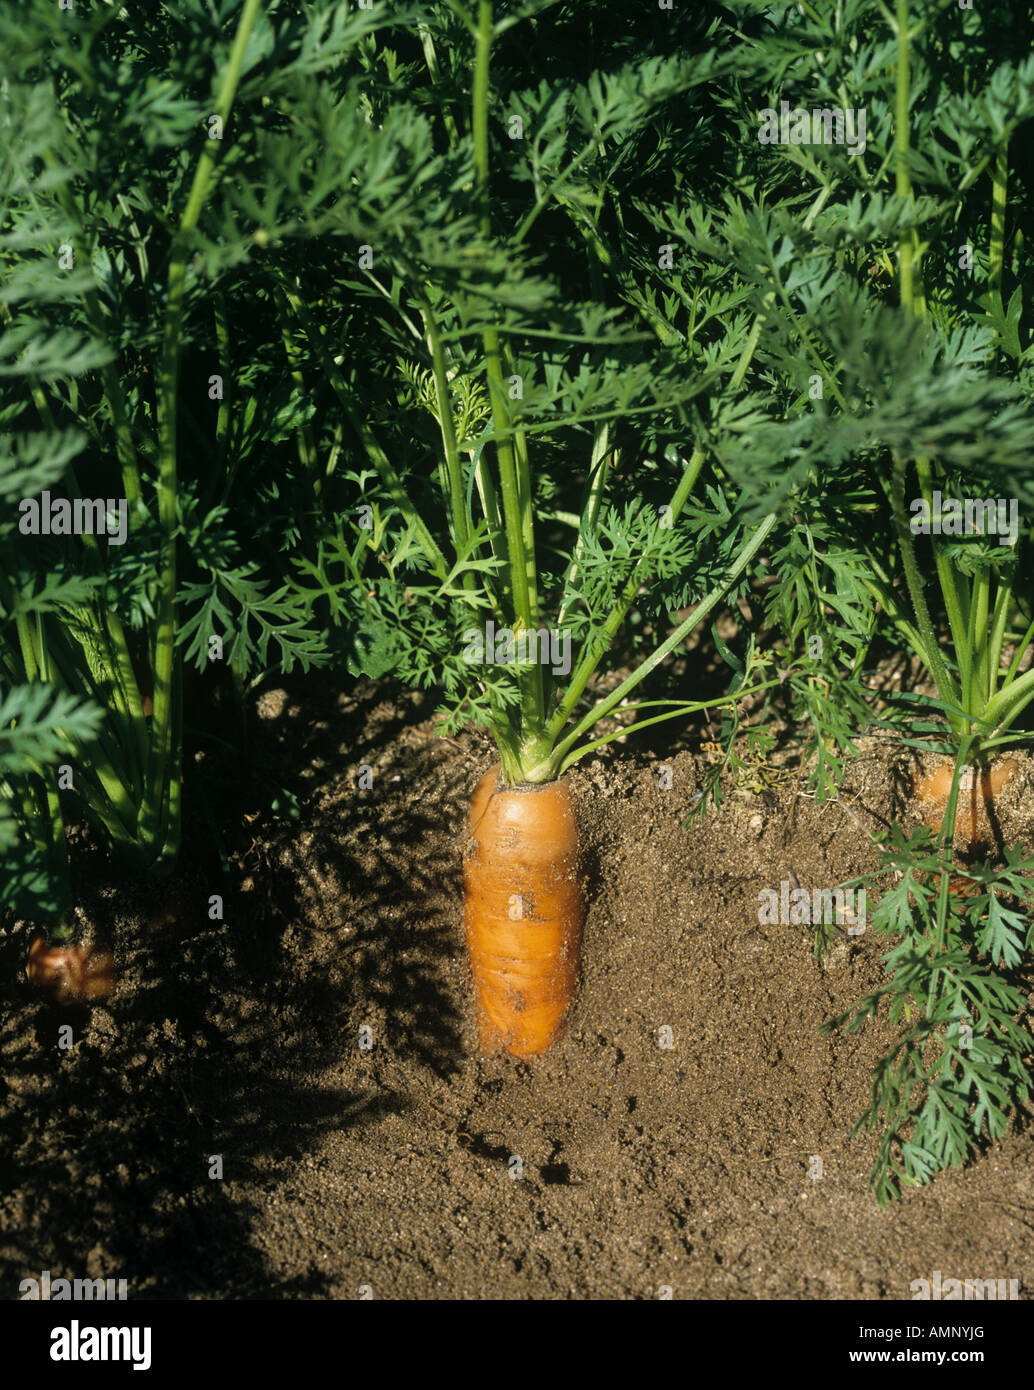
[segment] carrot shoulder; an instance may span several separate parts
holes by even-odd
[[[971,769],[960,787],[956,814],[955,837],[968,847],[980,842],[989,843],[994,839],[995,804],[1001,793],[1019,771],[1020,764],[1016,758],[1007,756],[1000,759],[990,768]],[[945,759],[915,782],[915,793],[923,812],[924,823],[936,831],[940,831],[950,795],[954,772],[952,759]]]
[[[584,908],[578,863],[579,837],[574,805],[566,784],[559,782],[510,787],[501,784],[498,765],[482,778],[471,797],[468,839],[464,859],[466,932],[472,970],[481,1045],[486,1050],[501,1046],[520,1058],[538,1055],[558,1036],[575,992]]]

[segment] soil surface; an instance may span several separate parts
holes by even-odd
[[[191,766],[185,852],[176,878],[147,886],[80,855],[78,890],[84,936],[114,951],[119,987],[93,1006],[51,1004],[23,978],[31,928],[19,922],[0,930],[0,1297],[15,1297],[24,1277],[126,1277],[131,1298],[587,1298],[908,1299],[915,1278],[1016,1278],[1023,1298],[1034,1292],[1034,1156],[1030,1126],[880,1213],[865,1187],[877,1141],[848,1131],[868,1102],[871,1068],[897,1036],[883,1018],[858,1035],[819,1037],[818,1026],[882,982],[881,939],[868,931],[815,960],[810,927],[759,924],[759,890],[790,880],[823,889],[877,866],[873,837],[896,818],[911,824],[908,756],[884,742],[863,742],[838,804],[814,805],[785,767],[759,767],[702,826],[686,826],[705,762],[698,751],[620,747],[570,773],[582,828],[588,906],[579,997],[564,1038],[537,1063],[477,1054],[462,929],[461,843],[467,797],[494,757],[479,735],[437,738],[423,697],[365,684],[344,696],[314,680],[267,690],[258,700],[246,767],[235,780],[209,753]],[[1005,841],[1034,845],[1033,765],[1026,761],[1000,800]],[[256,777],[280,789],[271,812],[253,791]]]

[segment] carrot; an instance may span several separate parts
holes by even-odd
[[[989,769],[968,770],[961,781],[956,813],[955,835],[968,846],[991,840],[995,800],[1016,775],[1020,766],[1017,758],[1003,757]],[[916,781],[915,792],[924,809],[924,823],[936,831],[940,831],[950,794],[954,770],[954,763],[949,759]]]
[[[41,934],[33,940],[29,950],[26,977],[30,982],[51,993],[54,999],[61,1004],[104,998],[111,994],[115,986],[112,957],[110,953],[83,945],[48,945]]]
[[[466,934],[472,970],[481,1047],[487,1051],[502,1046],[517,1057],[533,1057],[544,1051],[559,1035],[575,992],[584,907],[578,868],[579,844],[577,821],[568,785],[559,781],[505,786],[497,764],[480,780],[471,797],[468,838],[464,858]]]

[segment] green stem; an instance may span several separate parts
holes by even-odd
[[[1013,657],[1007,672],[1001,684],[1003,690],[1014,681],[1019,671],[1020,664],[1024,655],[1034,638],[1034,621],[1032,621],[1021,640],[1016,647]]]
[[[898,534],[898,541],[913,610],[923,643],[928,668],[937,683],[938,694],[944,701],[959,702],[959,691],[941,659],[941,654],[923,590],[923,577],[920,573],[908,518],[905,512],[905,472],[908,465],[901,450],[895,448],[891,490],[895,529]]]
[[[895,450],[892,478],[892,506],[899,547],[901,551],[908,589],[924,648],[924,656],[937,685],[940,698],[955,703],[959,702],[959,692],[942,661],[938,644],[924,594],[922,578],[916,557],[913,539],[905,507],[905,480],[907,464],[904,454],[899,450]]]
[[[483,512],[489,528],[489,541],[493,557],[499,560],[504,570],[509,570],[509,556],[505,532],[496,487],[481,445],[470,452],[473,469],[473,481],[477,488]],[[492,582],[492,592],[495,597],[495,586]],[[496,599],[497,608],[502,611]]]
[[[158,515],[162,536],[158,614],[155,639],[150,793],[143,820],[145,833],[156,843],[168,844],[172,800],[178,800],[178,768],[169,773],[173,723],[175,637],[177,493],[178,489],[176,416],[189,239],[199,220],[216,165],[216,141],[208,139],[201,154],[187,203],[174,238],[170,263],[159,381]],[[245,0],[215,107],[222,127],[226,125],[240,78],[244,55],[261,6],[261,0]]]
[[[454,544],[458,554],[466,552],[469,541],[469,521],[464,496],[461,463],[452,410],[452,401],[443,343],[430,303],[425,299],[420,300],[428,346],[432,357],[432,372],[449,488]],[[471,581],[473,577],[468,570],[464,578]]]
[[[617,633],[644,579],[644,561],[640,560],[619,594],[599,636],[588,645],[573,674],[565,695],[548,725],[546,734],[552,739],[557,739],[585,688]],[[705,457],[705,451],[698,446],[688,462],[670,505],[672,524],[678,518],[700,473]]]
[[[983,570],[973,576],[970,611],[971,629],[971,651],[974,657],[969,682],[962,686],[963,708],[978,719],[986,703],[989,680],[989,633],[988,629],[990,578],[987,571]]]
[[[907,197],[912,193],[907,163],[910,139],[909,119],[910,67],[908,28],[908,0],[896,0],[897,52],[895,134],[896,164],[896,187],[899,195]],[[914,296],[913,259],[913,238],[912,229],[902,231],[899,237],[899,257],[900,295],[902,303],[911,308]]]
[[[1030,668],[1020,676],[1002,687],[996,696],[988,702],[983,711],[984,723],[993,727],[996,734],[1001,727],[1011,723],[1034,696],[1034,668]]]
[[[989,283],[992,291],[1001,292],[1004,257],[1005,227],[1008,171],[1008,140],[1004,140],[997,152],[993,175],[993,183],[989,269]]]
[[[902,636],[916,656],[925,663],[926,657],[925,645],[917,628],[908,618],[907,606],[901,602],[885,575],[881,575],[877,580],[867,576],[862,577],[862,582],[888,615],[895,630]]]
[[[577,761],[604,745],[654,724],[670,719],[737,702],[754,696],[781,683],[778,677],[747,688],[741,687],[731,693],[706,701],[692,701],[678,702],[678,708],[645,720],[636,720],[632,723],[590,742],[568,753],[563,759],[558,770],[559,776]],[[642,702],[634,706],[624,706],[624,709],[645,707],[659,702]]]
[[[282,287],[274,283],[273,291],[280,313],[281,335],[289,365],[291,378],[303,397],[306,389],[301,354],[291,328],[292,318]],[[319,472],[316,443],[311,424],[306,423],[295,432],[300,463],[311,481],[314,497],[319,498],[322,486],[322,479]]]
[[[898,194],[909,201],[914,200],[908,165],[910,142],[909,110],[910,100],[910,44],[908,0],[896,0],[896,21],[897,55],[895,98],[896,189]],[[921,289],[917,283],[917,267],[916,254],[919,236],[913,227],[902,231],[899,237],[900,296],[902,304],[922,315],[925,311],[925,302]]]
[[[421,40],[425,61],[433,86],[437,89],[441,87],[441,76],[436,51],[430,30],[426,22],[419,22],[414,26]],[[443,123],[453,146],[459,142],[459,134],[454,115],[446,108],[444,98],[440,97],[438,108],[441,112]]]
[[[74,636],[79,648],[77,656],[65,662],[66,684],[70,690],[76,689],[75,675],[89,672],[93,698],[108,710],[114,731],[114,743],[124,755],[125,761],[119,760],[136,806],[142,803],[147,774],[148,738],[140,693],[124,628],[116,613],[104,605],[76,610],[80,628],[70,628],[65,624],[58,628],[58,637]],[[99,654],[104,674],[104,689],[94,681],[89,658],[89,651]],[[61,652],[59,642],[54,651]]]
[[[22,807],[31,834],[44,857],[49,875],[57,885],[58,901],[58,936],[66,935],[70,929],[69,916],[71,897],[67,843],[63,816],[53,768],[48,766],[39,769],[43,785],[44,805],[40,803],[37,792],[27,777],[25,781]],[[44,681],[52,683],[41,628],[38,632],[39,648],[34,645],[27,617],[19,612],[16,616],[16,627],[27,681],[33,683]],[[40,823],[47,823],[47,835],[40,833]]]
[[[118,838],[120,842],[132,841],[137,833],[143,788],[134,782],[133,749],[128,750],[118,736],[120,723],[124,721],[124,710],[110,707],[118,697],[114,694],[116,685],[108,672],[93,674],[87,635],[69,634],[58,626],[50,653],[54,675],[53,682],[72,692],[84,694],[109,714],[97,733],[90,754],[91,774],[90,785],[98,788],[97,797],[106,802],[118,820]],[[81,793],[89,803],[96,798],[84,788],[87,775],[80,769],[78,774]]]
[[[39,666],[27,617],[22,613],[16,613],[16,627],[26,678],[30,683],[40,679]]]
[[[590,462],[589,492],[583,519],[576,519],[578,535],[563,583],[563,596],[558,615],[558,627],[563,627],[573,601],[573,586],[581,570],[581,564],[589,534],[595,534],[600,510],[610,470],[619,455],[609,449],[610,433],[610,423],[602,423],[596,428]]]
[[[955,650],[960,655],[960,667],[967,670],[970,659],[967,637],[969,624],[970,595],[964,578],[958,573],[941,547],[934,545],[934,561],[949,623]],[[933,466],[929,458],[921,457],[916,460],[917,476],[921,493],[933,517]],[[963,676],[963,688],[967,681]]]
[[[987,683],[982,694],[982,709],[997,691],[1000,673],[1001,657],[1012,591],[1011,586],[1003,581],[999,583],[991,621],[991,630],[988,651]]]
[[[730,388],[734,390],[741,386],[758,344],[765,317],[762,313],[758,313],[755,317],[751,332],[730,382]]]
[[[761,522],[723,579],[691,612],[673,631],[665,641],[620,684],[588,712],[571,733],[555,748],[554,757],[559,764],[578,738],[614,708],[622,699],[654,670],[666,656],[680,644],[719,603],[750,563],[775,525],[777,515],[773,512]]]
[[[90,621],[98,638],[106,648],[109,668],[115,672],[113,688],[116,699],[121,702],[119,712],[128,721],[135,755],[133,771],[136,794],[140,797],[145,782],[147,757],[147,732],[143,717],[140,694],[122,623],[113,609],[105,609],[101,619],[92,610],[83,618]],[[28,374],[29,388],[43,424],[52,433],[56,431],[57,425],[49,400],[40,383],[33,374]],[[97,538],[90,533],[81,537],[86,552],[97,572],[102,574],[103,568]],[[82,496],[73,470],[70,465],[68,472],[68,480],[75,496]],[[14,322],[6,305],[0,305],[0,319],[9,324]],[[42,649],[42,629],[39,641]]]
[[[903,455],[895,451],[892,504],[908,587],[925,649],[925,657],[942,698],[958,703],[969,686],[973,647],[969,640],[971,607],[965,587],[946,556],[934,546],[935,564],[955,647],[959,657],[961,689],[957,688],[943,663],[926,602],[911,532],[904,513],[904,485],[906,462]],[[896,0],[897,65],[895,101],[896,188],[899,195],[911,201],[914,196],[908,165],[910,145],[909,107],[910,89],[910,44],[908,0]],[[900,301],[903,308],[925,318],[926,304],[918,279],[916,260],[917,234],[913,228],[902,232],[899,241],[900,279]],[[916,462],[920,492],[932,510],[933,472],[930,459],[922,456]]]
[[[453,541],[457,554],[467,557],[470,547],[469,517],[464,495],[461,462],[453,417],[452,402],[444,345],[429,301],[422,297],[420,304],[432,360],[432,370],[446,465],[446,473],[452,512]],[[508,744],[514,733],[511,725],[509,712],[499,701],[494,691],[489,691],[493,720],[498,742]],[[464,590],[470,597],[470,606],[481,616],[481,611],[476,602],[476,583],[474,573],[468,567],[463,573],[461,582]]]
[[[531,491],[526,448],[519,459],[515,447],[503,371],[501,341],[495,326],[488,326],[482,334],[500,480],[500,488],[509,559],[515,633],[537,629],[537,595]],[[493,35],[493,0],[479,0],[473,79],[472,124],[476,188],[480,210],[480,233],[486,241],[491,237],[489,144],[488,129],[490,55]],[[540,735],[545,718],[543,682],[540,665],[518,669],[523,733],[534,740]]]
[[[218,451],[220,468],[225,479],[231,407],[232,380],[231,371],[231,356],[229,326],[225,300],[222,291],[216,291],[213,300],[222,387],[222,396],[219,402],[216,425],[216,444]]]

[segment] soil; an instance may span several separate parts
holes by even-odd
[[[1017,1278],[1023,1298],[1034,1289],[1034,1153],[1029,1126],[881,1212],[865,1187],[877,1141],[848,1131],[868,1102],[871,1069],[896,1036],[884,1018],[855,1035],[818,1036],[818,1026],[882,982],[881,940],[868,931],[815,960],[810,928],[759,923],[759,890],[794,877],[803,886],[831,887],[878,864],[872,837],[896,818],[911,824],[908,756],[880,741],[863,742],[837,804],[818,805],[798,793],[788,768],[760,767],[700,826],[686,827],[705,761],[693,748],[615,747],[569,774],[582,828],[588,909],[578,1001],[563,1039],[536,1063],[478,1054],[463,943],[460,848],[467,797],[494,757],[481,736],[436,737],[424,697],[366,684],[345,696],[312,679],[265,691],[258,702],[246,766],[228,781],[210,752],[191,766],[185,851],[176,878],[147,885],[78,856],[78,893],[85,938],[113,951],[120,985],[108,1000],[61,1008],[24,981],[29,924],[0,929],[0,1296],[13,1298],[23,1277],[126,1277],[131,1298],[451,1298],[908,1299],[915,1278]],[[1034,764],[1024,761],[998,806],[1004,840],[1034,844]],[[282,790],[265,812],[255,779]],[[58,1046],[60,1026],[71,1025],[73,1046]]]

